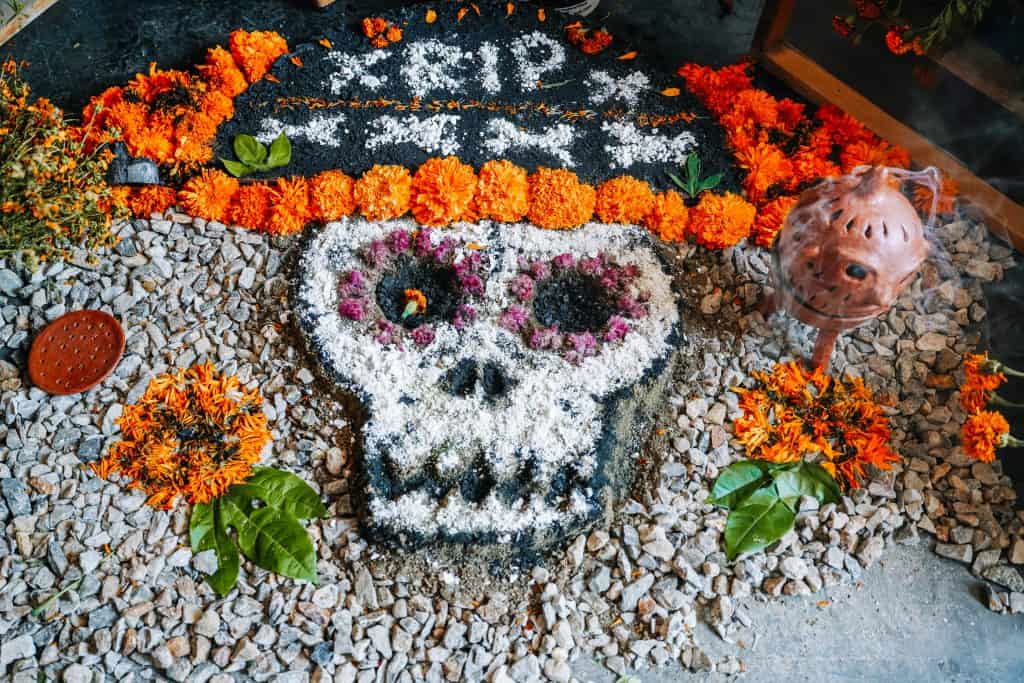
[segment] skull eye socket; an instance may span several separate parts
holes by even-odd
[[[868,270],[862,265],[855,263],[851,263],[845,268],[846,275],[857,280],[864,280],[868,274]]]
[[[405,257],[398,260],[391,271],[382,276],[376,288],[376,300],[384,316],[393,323],[412,329],[422,324],[443,321],[452,322],[456,309],[462,298],[459,288],[457,274],[452,266],[430,262],[424,260]],[[426,296],[427,306],[424,312],[406,317],[402,315],[407,303],[405,294],[406,290],[419,290]]]
[[[557,326],[560,331],[567,333],[595,332],[601,329],[616,312],[615,302],[609,292],[596,277],[575,271],[569,271],[538,283],[533,305],[534,316],[541,324],[549,327]]]

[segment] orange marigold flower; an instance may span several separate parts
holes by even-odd
[[[311,209],[314,220],[324,222],[335,221],[354,212],[356,205],[354,194],[354,179],[339,170],[328,170],[317,175],[310,179],[309,186]]]
[[[398,26],[390,25],[385,33],[385,36],[390,43],[394,43],[402,41],[403,36],[403,32]]]
[[[950,214],[954,212],[956,199],[959,192],[958,183],[950,177],[943,176],[935,205],[936,213],[940,215]],[[930,188],[920,184],[914,187],[913,199],[914,207],[923,214],[928,214],[932,209],[933,194]]]
[[[988,358],[987,354],[969,354],[964,360],[964,381],[960,389],[960,402],[965,412],[969,413],[983,410],[990,401],[994,392],[1007,381],[1006,376],[999,368],[998,364]]]
[[[961,442],[964,452],[972,458],[985,462],[992,462],[995,458],[996,450],[1009,444],[1009,425],[1005,418],[1000,413],[993,411],[978,411],[970,415],[962,426],[960,434]]]
[[[705,104],[711,112],[720,117],[731,108],[737,93],[750,88],[752,83],[749,73],[750,64],[746,61],[717,70],[696,64],[687,64],[679,68],[678,73],[686,82],[687,88]]]
[[[481,218],[505,222],[514,222],[522,219],[529,211],[528,190],[528,179],[526,170],[506,160],[493,160],[486,162],[481,168],[475,198],[475,206]]]
[[[903,55],[909,52],[913,49],[913,44],[905,41],[904,36],[905,32],[909,29],[909,26],[900,26],[892,25],[885,34],[885,43],[890,52],[897,55]]]
[[[149,74],[137,74],[128,85],[128,89],[132,91],[145,102],[150,103],[159,95],[177,88],[187,88],[192,80],[187,72],[175,70],[159,70],[154,61],[150,65]]]
[[[412,188],[412,177],[408,170],[403,167],[395,165],[375,165],[369,170],[355,183],[354,192],[356,203],[362,215],[369,220],[374,221],[390,220],[404,215],[410,208]]]
[[[222,376],[208,363],[154,378],[137,404],[124,406],[119,420],[123,439],[113,445],[105,457],[91,465],[93,472],[104,479],[115,473],[131,480],[130,487],[142,489],[148,496],[147,503],[160,509],[170,509],[180,495],[190,503],[208,503],[250,476],[271,436],[262,409],[262,398],[258,389],[249,391],[233,376]]]
[[[157,185],[145,185],[132,190],[128,205],[134,215],[140,218],[147,218],[153,214],[161,214],[168,209],[174,206],[177,200],[177,191],[172,187]]]
[[[431,226],[446,225],[462,219],[473,200],[477,184],[477,177],[472,167],[461,162],[456,157],[430,158],[418,169],[412,180],[412,214],[419,223]]]
[[[873,141],[857,141],[845,146],[840,153],[840,160],[843,172],[848,173],[858,166],[867,165],[879,165],[906,168],[909,164],[909,153],[904,149],[877,138]]]
[[[763,143],[743,149],[737,149],[735,154],[737,162],[747,173],[743,183],[747,196],[751,201],[759,203],[768,189],[777,184],[784,184],[791,180],[793,173],[793,167],[791,161],[776,145]]]
[[[604,182],[597,189],[595,211],[602,222],[609,223],[639,224],[650,211],[654,201],[654,196],[647,182],[628,176],[621,176]]]
[[[192,215],[219,222],[228,222],[229,212],[233,198],[239,187],[238,180],[219,170],[213,169],[203,169],[200,174],[188,180],[179,192],[178,197],[181,206]]]
[[[266,229],[269,212],[272,201],[277,197],[274,190],[266,184],[261,182],[241,186],[235,196],[230,212],[230,223],[256,230]]]
[[[298,176],[291,178],[277,178],[274,187],[275,196],[266,224],[266,229],[273,234],[284,235],[295,234],[302,230],[312,218],[309,194],[309,184],[305,178]]]
[[[574,172],[564,169],[550,169],[542,167],[529,177],[530,205],[528,216],[531,222],[540,227],[550,229],[566,229],[578,227],[590,220],[593,215],[596,202],[596,192],[592,186],[581,183]]]
[[[721,249],[734,246],[750,234],[756,214],[756,208],[734,193],[727,193],[719,195],[706,192],[701,195],[698,205],[690,210],[689,230],[699,244],[710,249]]]
[[[265,75],[276,59],[288,52],[287,42],[277,33],[270,31],[258,31],[250,32],[242,30],[238,30],[231,33],[229,40],[230,53],[250,84],[259,80]]]
[[[206,57],[205,63],[197,67],[210,87],[228,97],[233,98],[245,91],[248,87],[248,82],[236,63],[234,58],[230,52],[222,47],[218,46],[209,50]]]
[[[686,238],[689,219],[689,211],[681,195],[677,191],[669,190],[655,196],[650,210],[644,220],[644,225],[661,239],[667,242],[683,242]]]
[[[783,226],[790,211],[797,201],[797,196],[781,196],[763,205],[758,211],[752,232],[753,240],[756,245],[767,248],[771,247],[774,243],[776,236]]]

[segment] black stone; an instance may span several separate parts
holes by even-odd
[[[135,185],[160,184],[159,168],[153,161],[144,157],[131,157],[123,143],[114,143],[112,146],[115,156],[109,165],[107,177],[108,183],[114,185]]]

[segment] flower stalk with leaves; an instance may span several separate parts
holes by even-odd
[[[272,142],[269,149],[254,137],[246,134],[236,135],[232,145],[238,161],[221,158],[221,161],[230,174],[238,178],[260,171],[265,171],[285,166],[291,161],[291,144],[286,135],[282,132]]]
[[[722,173],[713,174],[702,178],[702,163],[700,158],[696,153],[692,153],[687,156],[683,169],[683,177],[681,178],[673,173],[666,172],[670,179],[691,199],[697,199],[700,194],[706,191],[714,189],[721,181],[723,177]]]
[[[960,405],[968,415],[961,428],[960,439],[964,452],[972,458],[988,463],[995,459],[997,449],[1024,446],[1024,441],[1010,434],[1010,425],[1001,413],[985,409],[990,404],[1006,408],[1024,408],[1024,404],[1007,401],[996,392],[1007,380],[1007,376],[1024,377],[1023,373],[983,354],[971,354],[964,360],[964,381],[960,388]]]

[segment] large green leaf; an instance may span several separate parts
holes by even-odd
[[[304,527],[292,516],[278,509],[266,507],[254,510],[248,517],[248,523],[239,529],[239,543],[248,558],[260,567],[278,574],[301,580],[316,581],[316,554],[312,543]]]
[[[201,552],[200,547],[204,540],[213,532],[215,525],[215,519],[213,505],[206,503],[195,503],[192,508],[189,533],[191,549],[195,553]]]
[[[255,169],[243,163],[227,159],[221,158],[221,161],[230,174],[236,177],[243,177],[252,173]]]
[[[815,498],[821,503],[838,503],[841,496],[840,489],[834,478],[818,464],[802,462],[795,467],[777,473],[774,478],[778,494],[785,504],[793,509],[801,496],[810,496]]]
[[[274,168],[287,165],[290,161],[292,152],[290,142],[284,133],[281,133],[272,143],[270,147],[269,155],[266,160],[266,168]]]
[[[207,576],[207,581],[221,597],[227,596],[237,582],[240,565],[240,559],[238,550],[228,533],[218,501],[214,501],[213,505],[199,503],[194,505],[190,522],[190,540],[193,551],[197,553],[213,549],[216,555],[218,567],[214,573]]]
[[[234,138],[233,147],[235,154],[239,161],[249,166],[261,166],[268,158],[268,153],[267,148],[254,137],[246,134],[239,134]]]
[[[780,538],[793,527],[795,516],[792,510],[779,498],[774,485],[769,485],[754,492],[728,514],[725,530],[725,544],[728,560],[735,559],[738,555],[763,549]]]
[[[770,482],[769,471],[766,463],[749,460],[743,460],[729,466],[721,472],[715,482],[708,503],[728,508],[734,508],[755,491]]]
[[[250,497],[262,500],[269,506],[277,508],[300,520],[327,516],[328,512],[316,491],[300,478],[292,473],[272,468],[254,467],[254,474],[242,484],[234,488],[235,491],[243,493]]]

